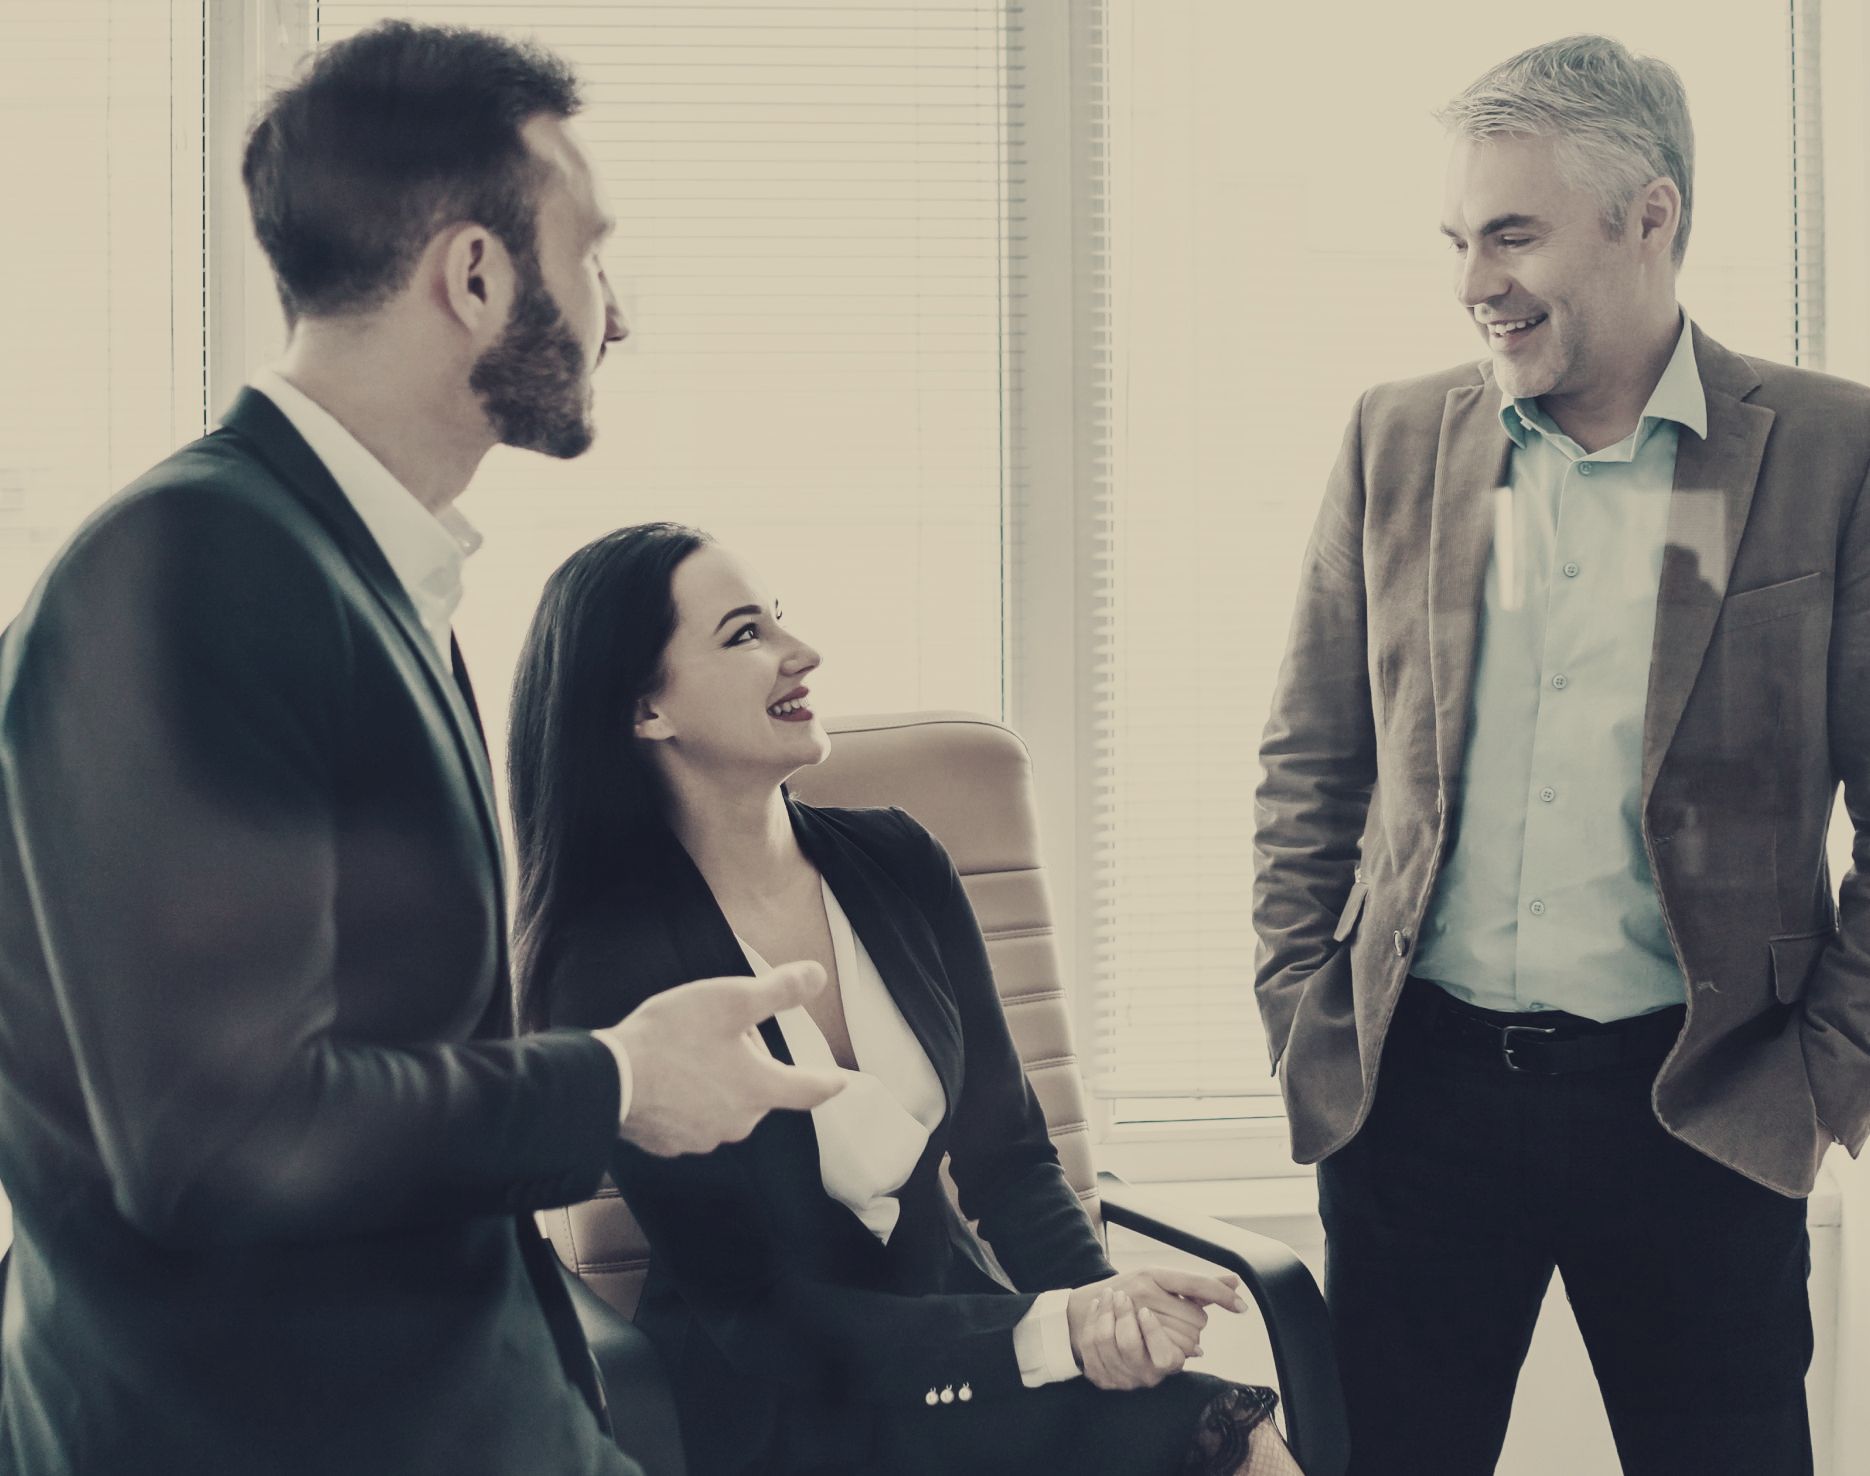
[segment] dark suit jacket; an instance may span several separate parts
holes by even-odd
[[[1847,381],[1738,356],[1695,330],[1694,347],[1707,399],[1707,437],[1680,436],[1651,657],[1640,782],[1642,843],[1683,975],[1688,1020],[1653,1089],[1658,1120],[1677,1137],[1750,1178],[1791,1196],[1809,1192],[1825,1148],[1840,1139],[1856,1154],[1870,1129],[1870,695],[1870,390]],[[1485,364],[1369,391],[1357,407],[1305,558],[1289,644],[1263,746],[1255,891],[1259,998],[1301,1162],[1330,1155],[1360,1128],[1373,1098],[1382,1044],[1455,825],[1492,521],[1490,490],[1504,483],[1510,442],[1498,420],[1500,392]],[[1824,843],[1839,781],[1856,834],[1855,863],[1834,910]]]
[[[601,1041],[569,1034],[512,1040],[502,877],[489,776],[473,718],[379,550],[323,465],[268,400],[246,392],[218,430],[152,469],[95,515],[56,559],[0,646],[0,1175],[17,1215],[0,1366],[0,1468],[23,1473],[483,1473],[631,1471],[593,1416],[589,1359],[526,1212],[591,1193],[615,1136],[616,1072]]]
[[[1040,1289],[1078,1285],[1111,1274],[1099,1240],[1062,1171],[1009,1034],[978,925],[946,851],[901,810],[817,809],[793,802],[794,833],[835,894],[941,1079],[948,1110],[900,1194],[901,1215],[887,1247],[824,1191],[810,1114],[774,1113],[744,1141],[701,1156],[659,1160],[620,1144],[612,1176],[651,1240],[652,1260],[637,1321],[659,1346],[675,1387],[692,1469],[700,1476],[732,1471],[849,1468],[867,1452],[876,1413],[922,1406],[929,1390],[969,1384],[976,1402],[1022,1389],[1011,1333]],[[653,993],[696,975],[746,975],[750,969],[705,881],[674,843],[567,933],[552,979],[555,1022],[612,1019]],[[1010,1292],[955,1209],[938,1173],[945,1154],[964,1210],[1019,1293]],[[776,1057],[789,1059],[776,1024],[762,1030]]]

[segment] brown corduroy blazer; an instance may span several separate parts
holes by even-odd
[[[1708,435],[1681,432],[1653,639],[1641,772],[1641,837],[1683,976],[1688,1020],[1652,1091],[1658,1121],[1684,1142],[1778,1192],[1804,1196],[1833,1140],[1857,1154],[1870,1130],[1870,622],[1870,390],[1854,383],[1734,354],[1695,329],[1694,348],[1707,398]],[[1255,848],[1256,990],[1289,1111],[1295,1158],[1312,1163],[1341,1148],[1361,1127],[1374,1096],[1382,1044],[1455,828],[1495,489],[1505,482],[1510,442],[1497,416],[1501,393],[1485,363],[1368,391],[1357,405],[1304,559],[1296,610],[1263,746]],[[1855,860],[1834,906],[1825,840],[1839,783],[1855,830]]]

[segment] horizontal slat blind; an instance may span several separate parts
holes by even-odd
[[[1794,239],[1794,363],[1821,371],[1826,368],[1826,282],[1824,185],[1825,165],[1822,71],[1822,0],[1790,0],[1788,20],[1790,28],[1789,89],[1794,147],[1792,183]]]
[[[827,664],[812,684],[834,712],[943,706],[1002,711],[1002,342],[1009,329],[1007,283],[1018,270],[1018,202],[1007,185],[1019,114],[1019,69],[1002,4],[973,0],[917,0],[913,3],[375,4],[320,0],[316,35],[328,43],[386,15],[531,35],[566,56],[585,82],[587,107],[579,122],[620,225],[606,262],[633,334],[598,371],[597,446],[571,464],[496,450],[462,506],[489,536],[472,563],[459,631],[499,727],[513,659],[544,576],[578,544],[622,523],[668,517],[699,524],[752,558],[784,602],[788,623],[820,648]]]
[[[0,624],[13,618],[49,557],[82,518],[119,487],[203,429],[202,0],[8,0],[0,9],[0,195],[9,204],[0,239],[0,277],[10,289],[0,361]]]
[[[1487,66],[1543,39],[1597,29],[1673,62],[1696,110],[1699,173],[1695,227],[1680,291],[1689,312],[1721,340],[1784,361],[1794,353],[1788,30],[1785,0],[1754,0],[1724,8],[1717,27],[1672,0],[1573,0],[1520,17],[1468,0],[1359,8],[1349,29],[1339,8],[1111,0],[1114,472],[1098,521],[1108,578],[1101,605],[1095,832],[1096,1087],[1118,1122],[1268,1115],[1279,1111],[1252,991],[1251,847],[1258,750],[1294,596],[1297,566],[1351,404],[1367,384],[1431,371],[1484,352],[1451,296],[1449,264],[1438,234],[1444,144],[1430,114]]]
[[[202,197],[203,111],[202,0],[6,0],[0,7],[0,193],[9,213],[0,234],[0,277],[10,288],[0,347],[0,626],[15,617],[52,553],[106,497],[205,427]],[[0,1250],[11,1241],[11,1209],[0,1194]]]

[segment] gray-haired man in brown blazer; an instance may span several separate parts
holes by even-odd
[[[1356,408],[1305,559],[1288,651],[1263,746],[1257,853],[1258,992],[1300,1162],[1318,1162],[1330,1302],[1344,1374],[1357,1473],[1463,1475],[1495,1469],[1521,1361],[1554,1267],[1561,1272],[1595,1368],[1626,1473],[1790,1475],[1812,1469],[1803,1383],[1812,1348],[1803,1199],[1833,1141],[1858,1151],[1870,1126],[1870,452],[1870,390],[1730,352],[1689,323],[1674,295],[1692,204],[1692,134],[1680,81],[1665,64],[1589,36],[1537,47],[1484,75],[1445,112],[1453,142],[1443,214],[1459,297],[1489,351],[1481,364],[1368,391]],[[1826,829],[1839,783],[1859,838],[1837,907],[1826,862]]]

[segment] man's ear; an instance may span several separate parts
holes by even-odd
[[[665,741],[674,736],[674,730],[668,719],[658,712],[649,698],[638,698],[632,731],[636,737],[648,741]]]
[[[491,343],[504,328],[513,298],[513,272],[511,260],[500,240],[482,226],[469,222],[456,226],[437,241],[440,276],[436,291],[447,309],[477,341]]]
[[[1666,177],[1659,177],[1650,183],[1639,197],[1637,209],[1638,226],[1643,239],[1671,249],[1681,222],[1681,194],[1674,182]]]

